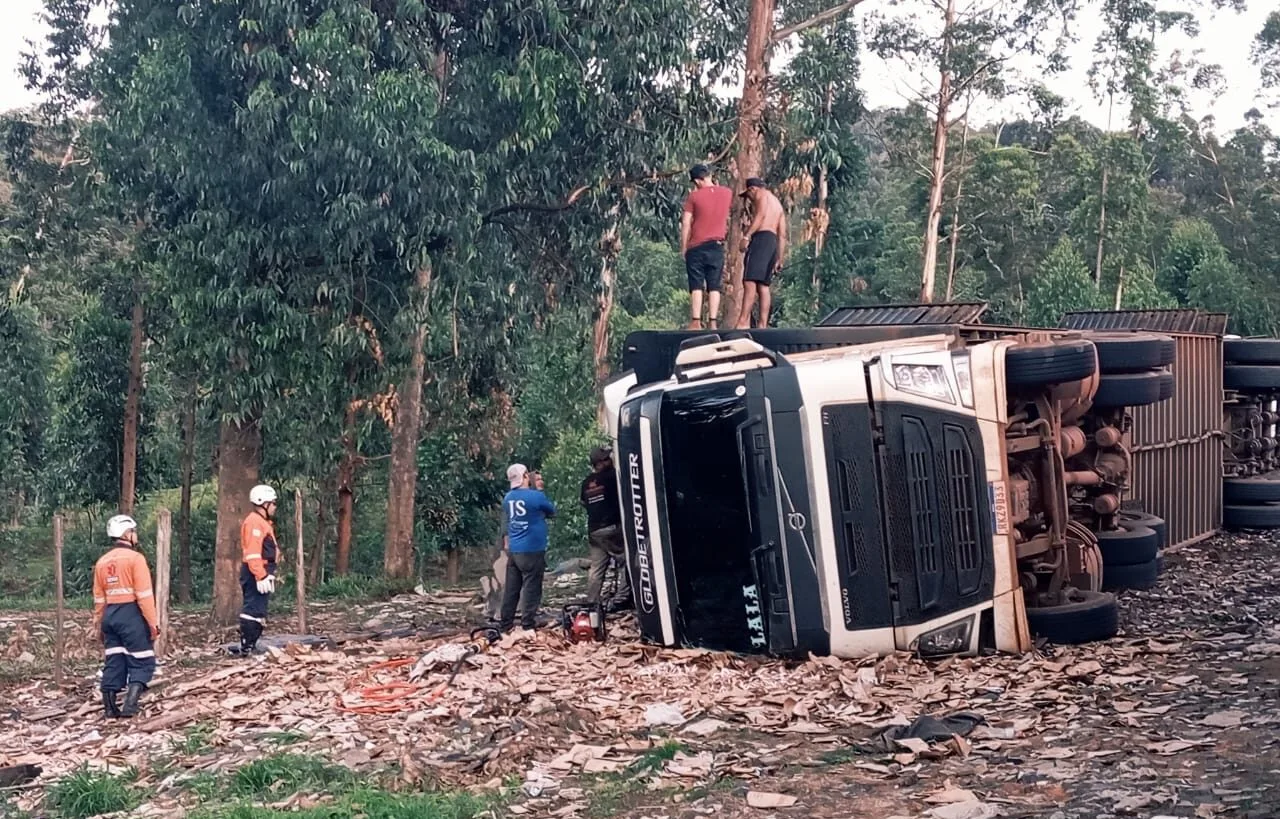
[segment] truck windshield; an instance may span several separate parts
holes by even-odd
[[[667,512],[679,610],[684,636],[691,644],[719,650],[749,651],[752,647],[744,589],[755,585],[750,555],[752,547],[749,511],[738,444],[739,427],[749,416],[743,398],[737,394],[743,382],[735,380],[671,391],[664,396],[660,425]]]

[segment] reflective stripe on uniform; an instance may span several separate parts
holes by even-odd
[[[130,656],[138,659],[151,658],[155,656],[154,650],[143,650],[145,651],[133,652],[125,652]]]
[[[243,556],[245,561],[256,559],[261,559],[261,553],[256,553]]]
[[[108,589],[106,593],[107,596],[118,595],[134,595],[134,589],[130,587],[124,587],[126,588]]]
[[[107,602],[105,597],[94,597],[93,599],[95,604],[103,603]]]
[[[136,596],[140,599],[148,598],[153,596],[153,590],[144,590],[146,591],[139,592]]]
[[[265,624],[265,619],[254,617],[247,614],[242,613],[238,616],[242,619],[251,621],[266,625]]]
[[[122,646],[118,646],[114,647],[106,648],[104,654],[107,656],[118,654],[129,654],[128,650]]]

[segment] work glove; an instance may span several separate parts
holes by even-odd
[[[256,584],[258,592],[264,594],[270,594],[274,592],[275,575],[270,575],[265,578],[258,580]]]

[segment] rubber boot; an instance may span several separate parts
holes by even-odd
[[[128,718],[137,714],[139,710],[139,699],[145,688],[145,684],[133,682],[128,685],[123,705],[120,710],[120,716]]]
[[[242,620],[240,624],[240,656],[250,656],[256,649],[257,643],[263,631],[262,624]]]
[[[108,718],[119,718],[121,714],[117,700],[119,691],[104,691],[102,693],[102,701],[104,709],[104,715]]]

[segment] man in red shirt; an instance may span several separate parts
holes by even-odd
[[[698,164],[689,170],[693,188],[684,201],[681,223],[681,253],[685,260],[687,277],[691,298],[691,321],[688,329],[702,329],[703,290],[707,292],[708,324],[711,328],[717,328],[724,259],[724,243],[733,196],[729,188],[715,184],[709,166]]]

